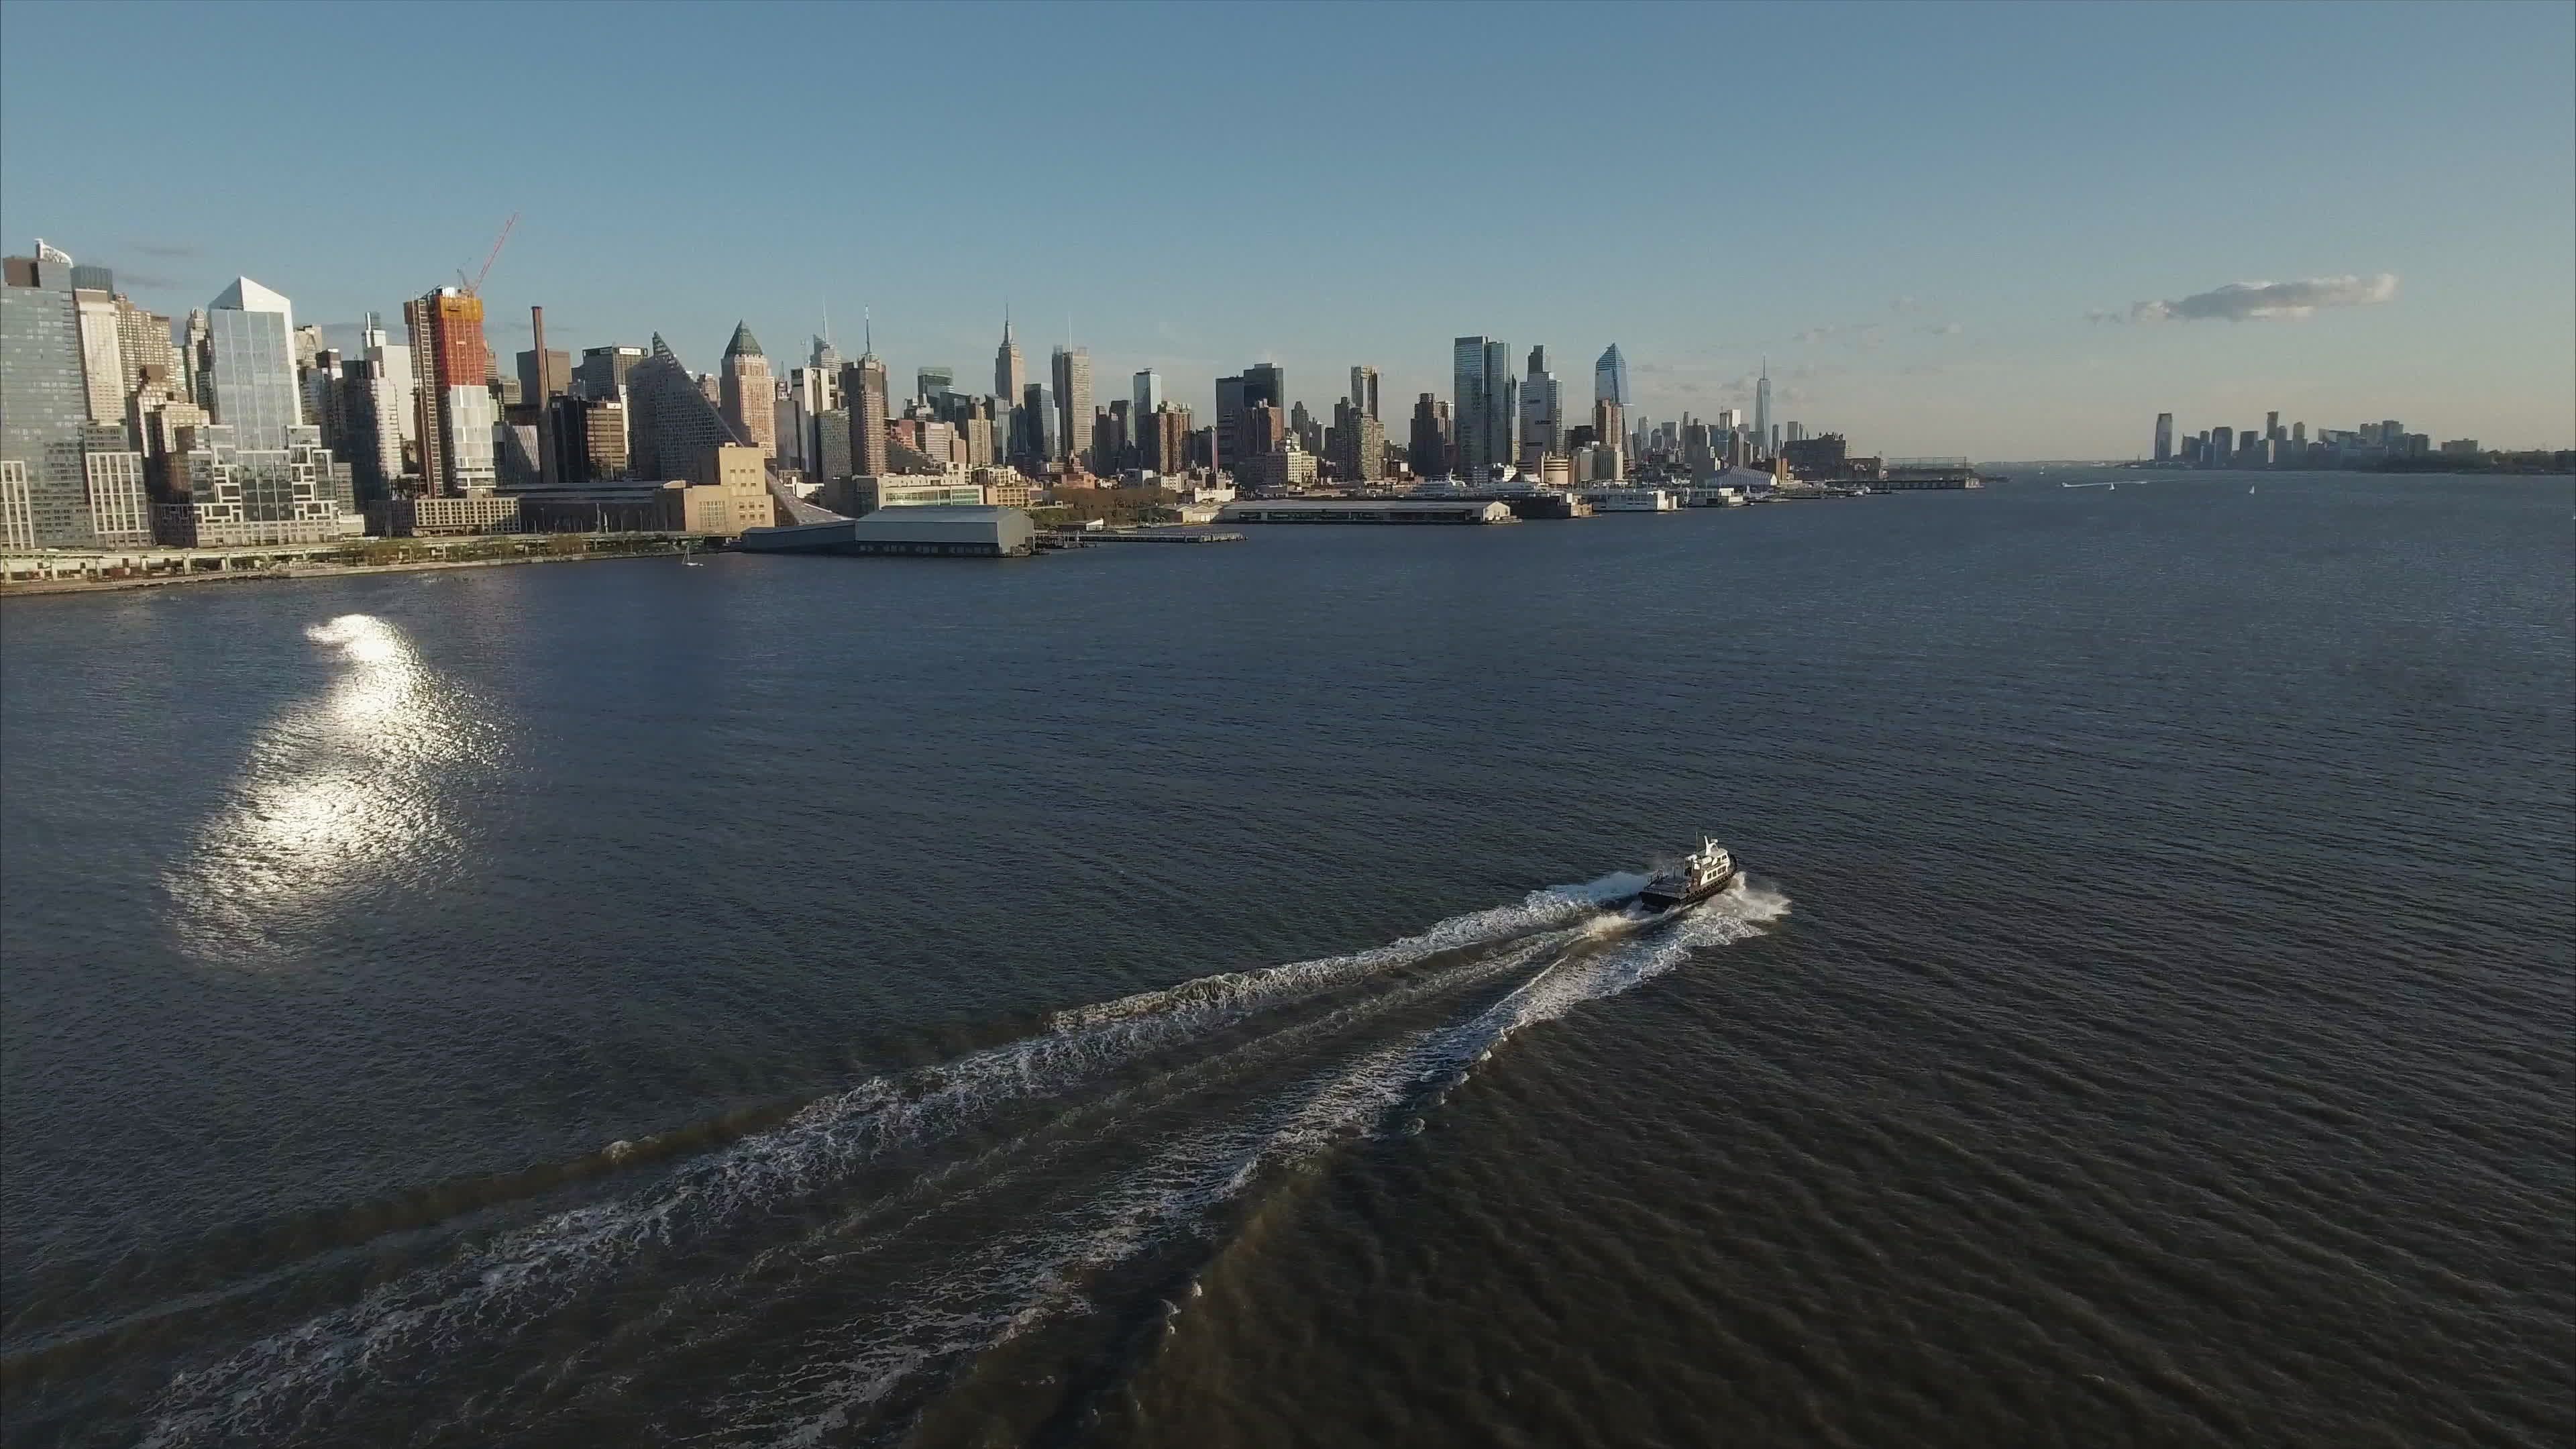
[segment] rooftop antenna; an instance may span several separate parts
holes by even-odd
[[[873,357],[872,334],[872,309],[863,306],[863,340],[864,356]]]
[[[827,346],[831,344],[831,330],[829,321],[828,296],[826,295],[822,300],[823,339]]]

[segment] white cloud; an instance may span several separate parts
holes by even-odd
[[[2179,299],[2138,302],[2125,314],[2097,311],[2087,315],[2096,322],[2142,322],[2220,319],[2238,321],[2269,317],[2306,317],[2319,308],[2376,305],[2394,301],[2399,286],[2396,274],[2384,273],[2368,277],[2352,275],[2274,282],[2235,283]]]

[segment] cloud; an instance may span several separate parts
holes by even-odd
[[[1954,321],[1944,323],[1923,325],[1919,330],[1928,335],[1937,336],[1958,336],[1964,331],[1962,325]]]
[[[1838,324],[1821,324],[1793,335],[1792,341],[1803,344],[1811,344],[1827,340],[1842,332],[1844,328]]]
[[[157,289],[171,289],[179,286],[180,282],[174,278],[154,273],[140,272],[124,268],[115,268],[114,273],[118,285]]]
[[[1891,310],[1899,314],[1909,314],[1922,310],[1922,304],[1910,294],[1895,298],[1891,303]]]
[[[137,243],[133,249],[147,256],[165,259],[186,259],[200,256],[200,249],[192,245],[171,243],[167,244],[151,244]]]
[[[2087,314],[2095,322],[2144,322],[2221,319],[2235,321],[2269,317],[2304,318],[2319,308],[2376,305],[2394,301],[2399,286],[2396,274],[2384,273],[2367,277],[2352,275],[2303,279],[2294,281],[2234,283],[2179,299],[2137,302],[2125,314],[2098,311]]]

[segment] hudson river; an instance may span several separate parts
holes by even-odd
[[[1266,528],[1220,548],[1111,547],[1027,561],[663,559],[19,600],[0,605],[0,1425],[11,1444],[1836,1445],[2564,1445],[2576,1436],[2576,1108],[2576,491],[2567,480],[2048,472],[1985,491],[1477,529]],[[1641,932],[1597,907],[1707,831],[1737,851],[1753,882],[1675,925]]]

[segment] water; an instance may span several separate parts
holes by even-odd
[[[2568,480],[2123,474],[2119,490],[2061,490],[2056,470],[1988,491],[1483,530],[1272,528],[1220,549],[1103,549],[1015,564],[797,559],[646,560],[16,601],[0,609],[1,1424],[12,1444],[1444,1444],[2565,1443],[2576,1437],[2569,1019],[2576,997],[2576,635]],[[1679,923],[1645,931],[1602,906],[1705,827],[1737,849],[1753,879]]]

